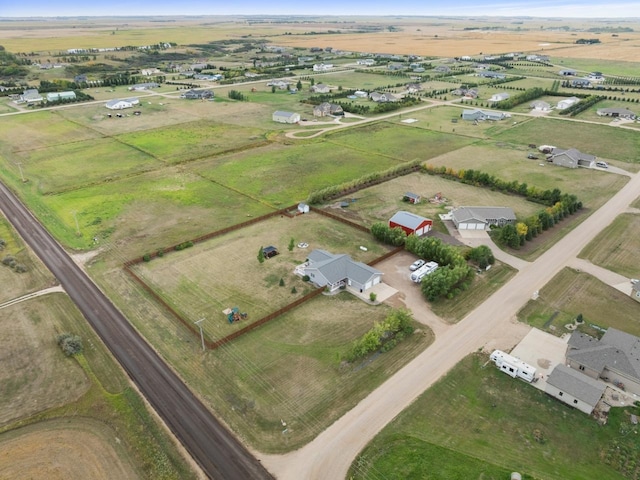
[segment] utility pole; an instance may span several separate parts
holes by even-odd
[[[22,164],[23,163],[19,162],[15,164],[18,166],[20,173],[22,182],[25,183],[26,181],[26,180],[23,173],[22,166],[21,168]]]
[[[193,322],[199,327],[200,332],[202,348],[203,351],[205,351],[205,345],[204,340],[203,329],[201,324],[205,319],[206,318],[202,318],[197,321]]]

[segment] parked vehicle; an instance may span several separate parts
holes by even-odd
[[[535,381],[536,369],[532,366],[524,362],[518,358],[496,349],[490,356],[490,360],[494,362],[501,371],[514,378],[520,378],[528,382],[532,382]]]
[[[537,159],[535,160],[539,159],[539,157],[531,153],[530,152],[527,156],[528,159]]]
[[[421,267],[425,264],[425,261],[421,259],[418,259],[410,265],[409,269],[412,271],[418,270]]]
[[[427,262],[421,267],[410,275],[411,280],[416,283],[420,283],[425,276],[430,274],[434,272],[438,267],[438,263],[434,262]]]
[[[602,168],[608,168],[608,164],[606,162],[602,161],[597,161],[596,164],[597,167]]]

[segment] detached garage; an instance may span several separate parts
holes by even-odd
[[[407,235],[413,234],[417,236],[421,236],[429,232],[432,227],[432,220],[410,212],[404,211],[398,211],[389,221],[389,228],[401,227]]]

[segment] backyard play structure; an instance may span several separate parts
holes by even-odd
[[[224,310],[223,309],[223,314],[227,315],[227,319],[230,324],[238,321],[246,319],[249,315],[246,313],[240,313],[239,308],[240,307],[234,307],[232,308],[228,308]]]

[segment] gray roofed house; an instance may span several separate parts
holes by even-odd
[[[547,160],[555,165],[557,165],[569,168],[586,167],[592,167],[594,162],[596,161],[596,156],[583,153],[576,149],[572,148],[566,150],[558,148],[554,148]]]
[[[634,119],[636,118],[636,114],[628,109],[622,108],[603,108],[597,110],[597,115],[602,116],[618,117],[623,118]]]
[[[181,98],[190,99],[208,99],[214,97],[214,93],[210,90],[190,90],[185,92],[180,95]]]
[[[570,97],[559,101],[556,108],[562,110],[568,108],[573,105],[579,103],[580,99],[574,96],[575,97]]]
[[[550,111],[551,107],[549,103],[540,100],[536,100],[530,104],[530,108],[539,111]]]
[[[372,101],[380,103],[387,102],[395,102],[399,100],[399,97],[393,94],[389,93],[371,92],[369,95],[369,97]]]
[[[42,96],[37,89],[26,89],[23,93],[15,103],[25,103],[29,104],[44,101]]]
[[[349,287],[362,292],[381,282],[382,272],[379,271],[363,263],[352,260],[350,256],[345,254],[332,254],[324,250],[317,249],[309,253],[308,262],[301,271],[305,274],[309,276],[311,281],[320,287],[327,287],[332,292],[343,286]]]
[[[280,111],[275,111],[272,115],[272,120],[276,122],[292,124],[300,121],[300,115],[294,112]]]
[[[463,206],[452,211],[451,218],[454,224],[458,230],[485,230],[489,229],[491,225],[501,227],[507,224],[515,224],[516,218],[514,211],[509,207],[493,207],[473,206],[469,207]]]
[[[585,79],[573,79],[575,80],[571,80],[570,84],[572,87],[587,88],[591,87],[591,83],[589,80]]]
[[[330,93],[330,88],[328,85],[320,83],[321,84],[316,84],[310,87],[310,91],[314,93]]]
[[[491,96],[488,100],[488,101],[493,102],[499,102],[507,99],[511,96],[509,94],[505,92],[500,92],[502,93],[497,93]]]
[[[574,369],[594,379],[600,378],[611,383],[618,385],[622,384],[626,390],[636,394],[640,394],[640,338],[622,331],[610,327],[600,340],[593,339],[587,335],[576,331],[571,335],[566,356],[568,365]]]
[[[474,121],[482,121],[486,120],[495,121],[504,119],[509,117],[511,115],[503,112],[487,111],[488,110],[473,109],[471,110],[465,109],[461,115],[463,120]]]
[[[322,117],[325,116],[340,116],[344,115],[343,109],[340,105],[327,102],[324,102],[315,106],[313,109],[313,115]]]
[[[606,384],[603,383],[562,364],[558,364],[547,378],[546,383],[545,392],[550,395],[571,406],[587,414],[591,414],[601,398],[606,388]]]
[[[506,75],[504,74],[489,70],[485,70],[478,73],[478,76],[486,78],[497,79],[502,79],[506,78]]]

